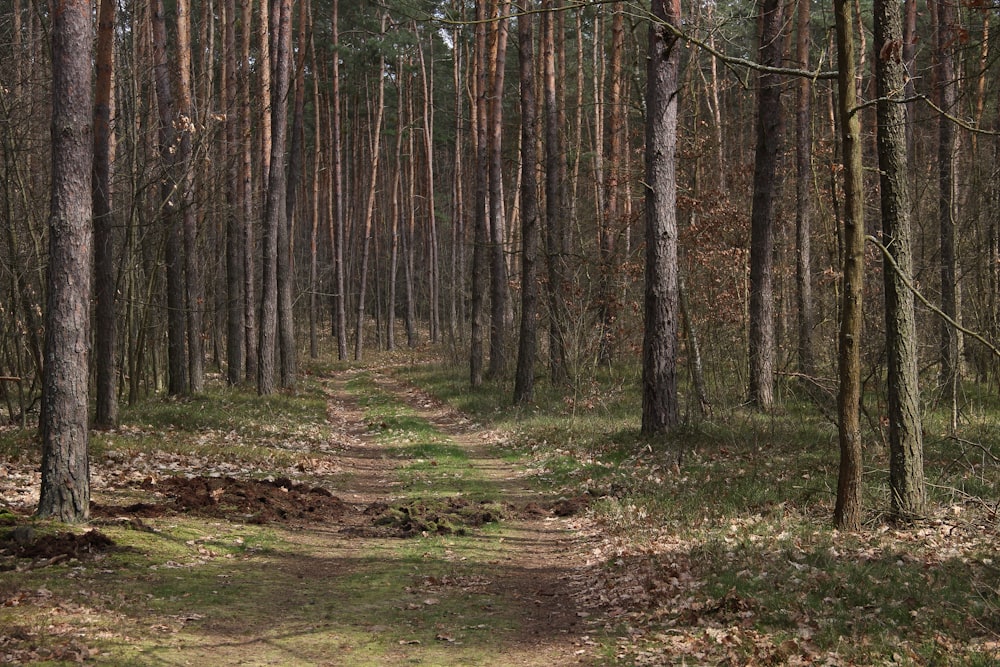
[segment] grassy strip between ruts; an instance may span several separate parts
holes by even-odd
[[[339,506],[329,499],[349,489],[394,496],[386,505],[398,508],[422,507],[426,515],[459,496],[501,512],[492,485],[478,476],[474,463],[442,434],[359,376],[349,389],[365,405],[365,419],[379,446],[335,430],[325,416],[330,385],[321,368],[301,383],[296,394],[264,398],[215,386],[199,399],[153,401],[125,412],[120,429],[94,436],[95,501],[104,509],[91,526],[114,541],[112,549],[94,549],[48,563],[45,558],[5,556],[0,579],[0,662],[59,665],[83,661],[114,665],[242,664],[247,665],[352,665],[547,664],[532,657],[538,646],[521,642],[525,624],[534,622],[534,602],[505,593],[495,574],[510,558],[510,531],[502,526],[461,527],[461,514],[414,533],[414,539],[374,536],[359,528],[373,523],[362,507]],[[3,515],[0,533],[34,543],[65,528],[29,519],[27,502]],[[168,479],[206,478],[207,505],[187,505],[163,493]],[[320,515],[262,513],[247,502],[276,502],[287,493],[313,500]],[[35,454],[9,450],[2,465],[19,486],[34,484]],[[359,451],[380,467],[369,481],[341,462]],[[256,480],[257,487],[236,486],[229,479]],[[527,570],[510,576],[532,577]]]

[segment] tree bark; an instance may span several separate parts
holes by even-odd
[[[900,5],[893,0],[874,0],[874,41],[879,50],[875,59],[877,94],[877,141],[880,176],[882,239],[893,265],[884,267],[886,338],[891,500],[893,513],[904,520],[921,516],[925,505],[925,492],[922,455],[922,432],[919,400],[917,339],[913,295],[907,284],[913,279],[910,220],[910,200],[907,180],[906,109],[902,101],[906,76],[901,58],[902,28]]]
[[[665,25],[681,26],[680,0],[652,0],[653,19],[649,31],[649,49],[647,77],[646,164],[646,239],[642,392],[642,433],[649,435],[664,433],[676,426],[679,420],[676,368],[679,312],[676,197],[676,144],[679,78],[679,40]]]
[[[938,115],[938,211],[940,235],[940,257],[941,305],[943,312],[953,321],[959,320],[959,306],[957,284],[957,264],[955,240],[955,180],[954,176],[956,137],[953,121],[944,115]],[[946,113],[953,114],[957,103],[957,85],[953,49],[958,41],[953,5],[948,1],[936,2],[938,21],[937,41],[935,48],[939,94],[939,105]],[[952,429],[957,428],[957,389],[960,378],[959,332],[943,319],[940,324],[940,382],[944,396],[952,405]]]
[[[480,1],[476,6],[475,53],[476,111],[473,117],[473,126],[476,134],[475,149],[476,159],[474,227],[472,274],[470,358],[470,385],[478,388],[483,382],[483,367],[484,355],[483,344],[486,313],[487,285],[485,274],[488,265],[486,253],[489,236],[487,214],[488,160],[486,121],[488,104],[485,3]]]
[[[463,95],[459,92],[463,89],[462,71],[464,50],[462,46],[460,27],[456,25],[452,30],[453,54],[452,70],[453,86],[455,91],[454,114],[455,123],[454,128],[453,176],[452,183],[453,212],[450,266],[451,282],[452,286],[449,295],[449,322],[450,336],[453,344],[463,337],[465,292],[464,265],[465,232],[464,223],[465,214],[464,141]],[[453,0],[453,11],[460,1]],[[461,10],[464,15],[464,2]]]
[[[334,304],[338,353],[338,358],[343,361],[347,359],[346,289],[345,282],[344,254],[345,238],[343,175],[341,140],[341,130],[339,58],[334,57],[332,61],[331,86],[331,127],[332,140],[331,144],[334,214],[332,223],[334,231],[334,261],[335,289]],[[339,51],[339,0],[332,0],[332,43],[335,54]]]
[[[493,60],[489,68],[492,74],[489,99],[489,211],[491,274],[490,305],[490,360],[488,374],[492,377],[501,377],[507,365],[506,339],[507,335],[506,317],[508,297],[504,231],[505,227],[503,199],[502,125],[503,91],[510,5],[509,0],[497,4],[496,43]]]
[[[775,351],[774,270],[775,205],[778,186],[776,175],[778,156],[782,139],[781,82],[777,74],[761,71],[758,76],[758,106],[751,220],[749,324],[749,399],[758,409],[767,410],[773,408]],[[779,0],[765,0],[762,6],[760,53],[760,64],[778,68],[782,62],[782,49],[783,3]]]
[[[251,85],[250,46],[252,30],[252,0],[241,0],[241,31],[239,92],[240,154],[240,196],[242,211],[244,282],[243,294],[245,331],[244,338],[246,349],[245,353],[246,381],[256,383],[259,369],[257,299],[255,263],[256,243],[255,224],[255,212],[252,182],[252,142],[250,112],[251,108]]]
[[[811,166],[812,144],[811,119],[811,81],[805,77],[800,77],[797,82],[796,97],[796,272],[798,319],[798,365],[800,372],[808,376],[814,376],[816,371],[812,340],[814,323],[811,262],[811,222],[812,206],[811,191],[812,173]],[[809,68],[810,25],[810,0],[798,0],[796,47],[796,67],[805,70]]]
[[[522,249],[521,272],[521,312],[518,353],[513,399],[516,404],[528,403],[534,400],[534,387],[535,359],[537,351],[537,330],[539,287],[538,253],[540,244],[536,177],[537,157],[536,147],[537,139],[535,110],[536,100],[534,73],[533,28],[534,16],[523,12],[518,18],[518,33],[520,77],[521,135],[521,232]]]
[[[838,425],[840,452],[839,476],[834,520],[837,527],[844,530],[859,530],[861,526],[862,448],[860,425],[861,379],[860,354],[863,315],[861,303],[864,271],[864,233],[861,123],[857,109],[857,99],[854,33],[849,0],[835,0],[835,11],[838,69],[838,111],[843,149],[844,246],[843,285],[838,353],[839,390],[838,397]]]
[[[181,168],[180,185],[182,216],[184,271],[184,293],[187,353],[188,392],[199,393],[204,389],[204,348],[202,334],[204,299],[204,289],[201,273],[201,264],[197,247],[197,212],[195,206],[195,170],[192,139],[195,126],[195,119],[192,101],[190,16],[188,0],[176,0],[177,35],[177,77],[178,103],[176,128],[179,132],[177,158]]]
[[[261,321],[259,352],[258,392],[262,395],[273,393],[275,386],[275,344],[278,333],[278,310],[281,306],[279,295],[279,275],[283,274],[288,280],[288,239],[286,197],[287,190],[285,160],[287,129],[287,97],[289,89],[289,74],[292,0],[274,0],[271,23],[276,32],[273,44],[273,88],[271,96],[271,134],[266,213],[263,249]],[[287,367],[286,354],[291,354],[294,360],[294,349],[289,351],[282,348],[280,379],[282,386],[291,386],[294,382],[294,361]]]
[[[423,109],[422,118],[425,156],[427,169],[426,174],[427,223],[428,245],[428,288],[430,337],[432,344],[440,341],[440,273],[435,191],[434,126],[434,108],[433,104],[434,86],[433,72],[429,73],[422,46],[418,45],[417,49],[420,65],[423,93]],[[429,45],[433,46],[433,40],[429,40]]]
[[[382,126],[385,102],[385,60],[384,55],[380,55],[377,69],[378,95],[371,145],[371,155],[370,176],[368,186],[367,202],[364,215],[360,277],[359,298],[357,309],[356,334],[354,356],[355,361],[362,361],[365,303],[370,250],[378,174]],[[380,32],[385,33],[387,16],[383,14]]]
[[[118,420],[117,374],[118,364],[116,356],[117,340],[116,299],[116,273],[114,239],[114,219],[111,202],[111,112],[113,96],[115,5],[114,0],[100,0],[96,64],[97,68],[94,111],[94,147],[92,200],[94,233],[95,295],[94,364],[96,371],[96,410],[94,426],[98,428],[113,428]]]
[[[303,162],[305,91],[305,72],[307,9],[307,0],[300,0],[298,47],[295,71],[292,124],[286,176],[285,223],[279,231],[278,284],[279,342],[281,386],[285,388],[293,388],[296,382],[297,368],[297,356],[294,315],[294,234],[299,190],[304,167]],[[292,26],[292,4],[289,2],[287,18],[283,14],[281,28],[285,48],[283,53],[279,46],[279,53],[285,62],[275,62],[275,70],[281,67],[290,68],[294,52],[291,42]],[[288,98],[279,101],[287,115]],[[290,78],[290,73],[285,73],[286,78]]]
[[[226,116],[226,157],[227,171],[226,194],[226,245],[227,297],[226,303],[227,325],[227,346],[226,350],[227,382],[231,385],[238,385],[244,378],[245,360],[244,253],[245,255],[240,174],[240,158],[242,150],[238,104],[236,37],[236,0],[226,0],[223,10],[227,19],[224,23],[223,46],[226,68],[223,93]]]
[[[549,332],[549,361],[551,378],[554,383],[565,383],[569,378],[566,344],[566,281],[564,183],[562,179],[564,154],[562,149],[559,99],[556,72],[555,24],[556,0],[545,0],[542,16],[542,53],[545,148],[545,253],[548,272]]]
[[[187,364],[185,350],[186,325],[182,230],[179,217],[180,213],[177,198],[179,185],[176,173],[178,142],[175,123],[175,105],[171,87],[167,51],[167,33],[163,0],[154,0],[152,7],[153,68],[154,84],[159,121],[159,152],[162,172],[160,213],[166,238],[165,247],[168,335],[168,392],[174,395],[187,393]]]
[[[38,516],[68,522],[79,522],[88,520],[90,497],[88,448],[89,344],[91,283],[93,126],[92,83],[93,6],[91,0],[60,0],[52,4],[51,44],[52,52],[52,162],[47,289],[42,400],[39,424],[42,446],[41,483]]]
[[[312,204],[310,239],[310,258],[309,323],[310,359],[319,358],[318,321],[320,317],[318,297],[319,283],[319,233],[323,196],[321,189],[324,153],[323,136],[323,101],[320,94],[319,84],[320,76],[316,54],[314,33],[310,33],[309,42],[313,88],[312,92],[314,121],[314,146],[313,175],[311,192]]]
[[[613,9],[610,66],[610,95],[608,101],[607,136],[608,140],[607,163],[607,178],[602,226],[599,236],[600,273],[599,314],[601,322],[601,331],[598,357],[604,363],[610,362],[615,323],[618,317],[618,303],[614,287],[616,247],[616,239],[621,223],[621,183],[626,174],[623,165],[626,140],[624,117],[625,111],[624,90],[625,86],[623,61],[625,44],[624,12],[623,3],[617,2]]]

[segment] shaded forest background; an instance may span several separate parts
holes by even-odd
[[[524,290],[537,289],[539,377],[580,388],[604,368],[634,379],[642,343],[646,60],[650,10],[642,3],[512,3],[278,1],[267,7],[245,0],[102,2],[98,29],[109,49],[97,48],[96,136],[101,139],[101,112],[107,111],[107,209],[95,205],[96,263],[93,371],[98,425],[113,425],[118,405],[163,391],[180,395],[201,392],[208,372],[266,393],[295,385],[296,357],[334,349],[341,358],[363,359],[364,349],[440,344],[469,369],[471,383],[512,384]],[[768,410],[787,392],[804,392],[832,417],[837,389],[836,348],[845,249],[842,151],[836,80],[826,75],[836,64],[832,6],[771,3],[772,36],[757,4],[706,2],[682,6],[677,163],[683,413],[689,419],[750,400]],[[874,43],[869,5],[859,0],[848,7],[856,27],[865,233],[880,237],[874,61],[894,57],[905,63],[914,286],[920,293],[916,331],[924,404],[951,409],[953,430],[978,414],[982,397],[997,392],[1000,368],[988,342],[1000,339],[1000,84],[995,3],[907,0],[902,43]],[[48,3],[14,0],[0,8],[0,152],[0,210],[6,219],[0,245],[0,400],[11,423],[33,425],[41,398],[50,185],[50,19]],[[883,431],[886,364],[880,250],[866,245],[862,359],[867,429]],[[751,270],[751,213],[763,188],[770,188],[773,204],[758,215],[774,229],[762,275]],[[754,359],[754,292],[773,320],[763,368]],[[763,105],[757,63],[771,65],[772,107]],[[760,182],[755,162],[762,148],[774,153],[773,178]],[[538,195],[537,212],[526,216],[523,194],[526,179]],[[537,221],[535,257],[522,242],[530,219]],[[517,35],[523,10],[536,21],[533,35]],[[526,72],[536,81],[537,97],[522,105]],[[525,261],[537,262],[537,283],[522,283]],[[968,331],[941,325],[938,307]],[[525,163],[524,141],[535,144],[534,161]],[[759,118],[774,126],[761,145]],[[756,292],[763,274],[772,291]]]

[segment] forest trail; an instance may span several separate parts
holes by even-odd
[[[123,426],[92,460],[92,532],[60,532],[63,527],[33,524],[30,515],[37,502],[37,469],[29,458],[4,461],[0,498],[14,499],[2,525],[23,527],[0,532],[0,663],[86,663],[155,667],[189,665],[370,666],[418,665],[445,667],[462,665],[558,667],[601,663],[603,649],[590,637],[604,628],[581,602],[591,571],[586,565],[595,539],[582,501],[555,497],[537,485],[525,463],[501,458],[501,437],[381,369],[332,370],[300,395],[278,395],[266,401],[236,393],[156,404],[166,428]]]
[[[589,613],[578,606],[573,596],[583,570],[588,540],[577,528],[584,520],[574,513],[580,508],[530,487],[524,467],[495,456],[496,435],[418,389],[384,372],[370,371],[363,373],[388,400],[405,406],[407,414],[431,427],[430,440],[442,440],[463,450],[468,469],[449,483],[447,472],[431,482],[417,474],[405,492],[400,477],[412,461],[378,437],[385,424],[372,423],[348,385],[359,371],[347,371],[324,382],[329,396],[329,419],[346,438],[336,460],[344,472],[344,488],[336,493],[359,510],[352,516],[367,517],[373,508],[406,499],[414,506],[415,486],[433,487],[432,496],[460,498],[472,479],[479,490],[512,512],[500,522],[463,538],[420,535],[408,540],[442,542],[445,548],[441,560],[421,554],[429,567],[414,566],[412,575],[389,586],[419,599],[404,606],[419,617],[424,609],[435,609],[433,628],[417,620],[413,628],[433,629],[432,635],[401,641],[387,649],[383,664],[470,665],[555,665],[593,664],[595,644],[587,634]],[[324,536],[316,545],[362,561],[372,553],[399,551],[399,537],[374,537],[367,533],[367,520],[354,537]],[[378,618],[369,621],[378,632]],[[347,657],[342,664],[354,664]]]

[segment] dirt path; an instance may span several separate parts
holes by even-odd
[[[560,665],[593,664],[595,645],[587,634],[589,613],[578,606],[573,594],[578,587],[588,541],[578,529],[585,520],[580,516],[556,516],[549,508],[560,503],[529,485],[524,468],[494,456],[497,435],[411,386],[382,372],[371,372],[368,377],[382,390],[407,406],[410,411],[467,453],[473,474],[488,483],[503,502],[516,509],[516,517],[503,521],[500,530],[480,539],[490,540],[490,554],[475,585],[465,587],[468,607],[504,606],[514,611],[518,623],[511,637],[500,642],[494,647],[482,646],[483,654],[497,656],[482,665]],[[345,388],[350,377],[336,377],[329,382],[330,419],[347,438],[337,460],[347,473],[342,498],[359,506],[391,502],[396,496],[398,470],[408,462],[385,455],[386,448],[377,442],[356,399]],[[453,562],[476,560],[482,547],[474,543],[449,549],[448,558]],[[340,547],[363,553],[371,546],[365,538]],[[445,664],[420,662],[419,654],[409,656],[419,664]],[[574,514],[573,508],[566,512],[564,500],[560,514]],[[462,661],[454,664],[474,664]]]
[[[240,424],[241,432],[198,425],[196,401],[182,406],[184,423],[173,433],[124,428],[111,448],[93,462],[92,527],[103,533],[61,532],[61,527],[33,526],[30,514],[37,498],[26,495],[0,528],[0,663],[47,660],[135,666],[225,665],[332,666],[461,665],[554,667],[600,663],[599,647],[589,638],[596,621],[579,605],[577,592],[585,585],[585,557],[591,550],[583,504],[547,496],[534,488],[523,467],[498,457],[498,436],[381,370],[343,371],[321,380],[323,395],[314,391],[311,421],[273,413],[280,401],[255,404],[259,421]],[[34,472],[30,461],[6,462],[0,480],[0,497],[13,498]],[[149,449],[128,450],[128,437],[148,439]],[[326,398],[326,424],[319,407]],[[221,393],[214,401],[235,401]]]

